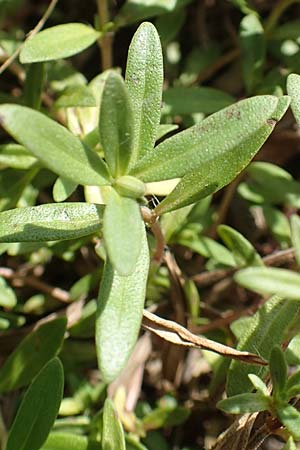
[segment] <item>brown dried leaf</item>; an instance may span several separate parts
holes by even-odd
[[[267,365],[268,363],[260,357],[252,353],[239,351],[227,346],[194,334],[182,326],[172,321],[161,318],[144,309],[143,316],[142,327],[157,335],[163,339],[177,345],[181,345],[187,347],[194,347],[212,351],[226,357],[243,361],[250,364]]]

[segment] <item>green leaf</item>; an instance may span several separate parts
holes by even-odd
[[[106,77],[101,100],[99,126],[100,141],[104,151],[106,161],[113,176],[117,177],[125,174],[133,149],[133,112],[130,98],[127,91],[123,78],[116,71],[110,71],[109,75]]]
[[[241,50],[243,76],[247,93],[253,93],[262,78],[262,71],[265,58],[266,47],[263,28],[259,19],[255,13],[251,13],[243,18],[240,25],[240,34],[239,38]]]
[[[122,450],[126,450],[125,439],[123,428],[120,420],[114,407],[113,401],[107,398],[104,404],[103,416],[102,439],[102,450],[116,450],[114,449]]]
[[[157,136],[160,118],[163,78],[163,61],[161,45],[158,34],[154,26],[150,23],[144,22],[138,29],[133,38],[129,48],[126,70],[126,83],[133,106],[134,129],[133,152],[131,164],[133,164],[145,155],[150,154],[154,146]]]
[[[276,294],[284,298],[288,298],[296,300],[300,300],[300,274],[284,269],[264,267],[260,268],[249,268],[241,270],[234,275],[234,280],[239,284],[244,287],[260,294]]]
[[[177,129],[178,129],[178,125],[174,124],[160,124],[157,132],[156,139],[157,140],[159,140],[167,134]],[[1,145],[0,148],[1,150]],[[1,153],[0,156],[1,158]],[[0,161],[1,163],[1,159]]]
[[[280,346],[274,346],[271,352],[269,364],[270,369],[270,373],[275,393],[275,395],[282,393],[285,387],[287,379],[287,375],[288,369],[284,354]]]
[[[97,232],[101,229],[104,206],[78,202],[73,203],[68,203],[46,204],[32,207],[18,208],[0,213],[0,242],[26,242],[64,240],[73,239],[91,234]]]
[[[297,262],[298,266],[300,266],[300,218],[297,214],[293,214],[290,219],[291,229],[291,238],[292,242],[295,252],[295,258]]]
[[[244,266],[263,266],[263,262],[260,256],[252,245],[244,236],[234,229],[226,225],[220,225],[217,230],[219,235],[227,246],[232,252],[234,258],[236,262],[239,267]]]
[[[4,278],[0,277],[0,306],[2,307],[11,309],[12,308],[17,305],[17,298],[13,289],[9,286]]]
[[[291,238],[291,234],[289,222],[285,214],[279,210],[271,206],[263,205],[262,209],[267,225],[275,239],[279,242],[282,247],[284,248],[290,245]]]
[[[10,430],[7,443],[6,450],[39,450],[46,440],[52,426],[57,415],[63,394],[64,376],[62,364],[58,358],[54,358],[46,364],[34,379],[26,392]]]
[[[252,317],[248,319],[238,343],[237,349],[241,351],[246,351],[256,353],[266,360],[269,360],[271,351],[274,346],[281,344],[289,328],[293,325],[295,320],[299,320],[299,315],[300,307],[298,303],[292,300],[284,300],[278,297],[273,297],[266,302]],[[266,368],[252,365],[246,365],[236,361],[232,361],[228,372],[227,381],[227,395],[229,396],[242,393],[249,392],[254,388],[248,377],[248,373],[253,373],[262,378],[266,373]]]
[[[24,147],[20,145],[11,143],[13,144],[8,144],[0,145],[0,162],[1,166],[5,166],[10,167],[16,169],[29,169],[32,165],[36,163],[36,158],[32,156],[30,152]]]
[[[115,190],[111,190],[107,198],[107,204],[105,208],[103,223],[103,231],[105,246],[107,250],[109,258],[116,271],[121,275],[129,275],[133,272],[141,250],[141,244],[144,226],[141,215],[139,206],[136,200],[129,198],[120,196]]]
[[[77,183],[85,185],[102,185],[109,184],[109,176],[106,166],[99,156],[81,143],[79,139],[70,133],[66,128],[47,117],[41,113],[26,107],[10,104],[4,104],[0,106],[0,123],[19,143],[23,145],[47,167],[56,173]]]
[[[66,200],[74,191],[77,187],[77,184],[70,180],[66,178],[60,177],[58,177],[53,187],[53,198],[55,202],[62,202]]]
[[[41,450],[99,450],[99,442],[90,441],[87,437],[74,434],[75,433],[57,432],[51,432]]]
[[[97,106],[96,104],[96,100],[90,87],[82,85],[72,85],[67,87],[55,102],[54,105],[55,108],[60,108],[83,107],[93,107]]]
[[[100,37],[100,33],[90,26],[79,23],[68,23],[51,27],[40,32],[33,37],[26,40],[20,54],[20,59],[21,63],[31,63],[45,61],[49,61],[69,57],[82,51],[93,44]]]
[[[299,127],[300,127],[300,75],[294,74],[290,74],[287,79],[287,91],[291,98],[291,108],[293,112],[294,116]]]
[[[285,97],[278,99],[268,96],[261,96],[248,99],[216,113],[203,121],[199,124],[168,139],[158,146],[151,162],[143,159],[145,163],[139,175],[133,171],[142,181],[149,176],[168,178],[186,173],[182,180],[168,196],[155,208],[155,212],[160,215],[195,202],[219,190],[235,178],[247,165],[271,132],[276,122],[287,108],[289,100]],[[162,162],[162,158],[169,163],[168,170]],[[260,109],[261,115],[256,113],[255,104]],[[160,170],[160,166],[165,169],[164,175]],[[271,102],[276,109],[274,110],[271,106]],[[260,116],[259,124],[256,120]],[[152,163],[157,164],[156,169]],[[262,115],[266,116],[263,121]]]
[[[296,440],[300,439],[300,414],[298,410],[292,406],[290,405],[285,405],[281,407],[277,407],[277,408],[276,412],[278,417],[281,422],[287,429]]]
[[[157,429],[157,428],[178,426],[186,421],[190,414],[189,408],[181,407],[170,407],[160,407],[156,408],[144,416],[142,421],[143,425],[143,429],[147,431]]]
[[[170,114],[174,115],[179,114],[192,114],[201,112],[205,114],[210,114],[215,112],[230,105],[234,102],[234,98],[228,94],[220,90],[208,87],[183,87],[179,86],[167,89],[163,94],[163,100],[164,104],[163,111],[164,114]]]
[[[210,116],[198,124],[167,139],[157,146],[154,153],[145,156],[132,170],[132,175],[136,176],[145,182],[158,181],[181,177],[189,173],[197,172],[202,185],[202,189],[207,188],[208,184],[224,185],[246,166],[272,131],[275,125],[289,105],[289,97],[279,98],[272,96],[258,96],[243,100]]]
[[[217,262],[226,266],[231,267],[236,267],[235,261],[232,254],[225,247],[214,240],[210,238],[203,236],[198,236],[195,240],[188,238],[181,238],[179,234],[179,238],[177,240],[178,243],[189,248],[203,256],[207,258],[213,258]]]
[[[98,361],[99,366],[103,379],[107,382],[114,380],[119,374],[125,365],[135,344],[138,334],[140,326],[144,304],[147,278],[149,265],[149,252],[145,229],[141,237],[142,245],[141,252],[134,270],[132,274],[128,276],[121,276],[114,270],[112,265],[108,260],[106,263],[99,293],[98,304],[98,312],[96,322],[96,342]]]
[[[269,406],[269,398],[258,393],[246,393],[244,394],[240,394],[220,401],[217,405],[218,408],[228,413],[235,414],[253,413],[260,411],[268,410]]]
[[[10,355],[0,369],[0,392],[5,392],[17,389],[28,384],[41,368],[52,358],[58,353],[63,341],[66,325],[66,319],[62,317],[42,324],[39,328],[27,335]]]
[[[299,208],[300,206],[300,183],[294,180],[289,173],[277,165],[265,162],[252,162],[245,171],[250,177],[250,183],[247,185],[250,190],[250,194],[260,196],[260,198],[256,200],[255,198],[249,200],[258,203],[287,204]]]
[[[269,392],[267,387],[265,383],[263,382],[261,378],[260,378],[254,374],[249,374],[248,377],[255,388],[261,395],[265,396],[269,396]]]

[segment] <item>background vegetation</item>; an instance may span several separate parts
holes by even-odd
[[[10,450],[109,450],[197,450],[205,448],[226,449],[294,449],[300,439],[299,395],[300,235],[299,121],[300,69],[300,3],[295,0],[200,0],[56,1],[0,0],[0,104],[12,103],[36,110],[19,116],[19,109],[12,109],[9,124],[5,107],[1,105],[0,158],[0,394],[0,448]],[[174,186],[168,182],[137,194],[140,185],[114,185],[122,198],[131,198],[124,207],[126,218],[136,213],[137,200],[162,215],[158,225],[145,216],[151,258],[143,322],[137,343],[120,375],[127,358],[120,338],[119,367],[108,365],[116,343],[112,322],[106,321],[107,355],[98,354],[99,372],[94,337],[99,284],[103,278],[106,251],[114,269],[126,277],[136,262],[123,249],[128,238],[130,253],[140,255],[135,238],[140,232],[126,222],[127,232],[114,240],[121,215],[111,215],[109,227],[104,224],[105,252],[98,216],[102,218],[102,206],[92,210],[86,203],[109,203],[109,194],[103,189],[88,187],[84,177],[100,176],[79,170],[71,179],[64,177],[70,162],[58,153],[51,163],[48,150],[37,142],[37,151],[24,144],[22,136],[38,122],[37,110],[63,125],[108,161],[105,139],[111,144],[119,126],[110,134],[110,118],[117,116],[127,100],[119,73],[125,74],[128,48],[136,30],[145,19],[155,25],[160,38],[164,60],[164,77],[159,142],[181,130],[200,124],[206,117],[249,97],[272,95],[250,102],[237,133],[250,133],[254,148],[247,161],[226,179],[234,160],[226,159],[215,168],[220,180],[219,187],[194,197],[191,192],[186,203],[179,203],[180,195],[161,203]],[[39,217],[49,219],[56,233],[33,239],[30,228],[33,213],[17,216],[14,208],[29,207],[46,204]],[[75,209],[75,228],[61,237],[61,223],[46,205],[66,201],[80,204],[82,209]],[[239,106],[220,113],[214,147],[226,145],[233,137],[225,119],[240,120]],[[91,25],[89,33],[77,26],[60,35],[56,30],[41,43],[33,44],[41,29],[72,23]],[[263,140],[252,124],[274,101],[276,105],[263,123],[268,129]],[[144,174],[148,164],[132,173],[147,183],[164,160],[158,156],[148,180]],[[118,110],[103,91],[106,82],[123,102]],[[253,161],[228,185],[229,181],[246,166],[276,124],[275,129]],[[161,77],[156,65],[157,52],[153,57],[152,81]],[[100,137],[93,132],[100,104]],[[288,105],[285,94],[291,95],[292,106],[277,124]],[[213,172],[212,165],[203,166],[202,175]],[[41,121],[39,127],[42,135],[49,123]],[[141,282],[134,278],[128,290]],[[134,319],[137,334],[140,317]],[[232,414],[244,414],[234,422]],[[218,353],[198,349],[206,346]],[[213,341],[198,340],[199,334]],[[128,116],[124,114],[120,121],[126,124]],[[186,165],[195,163],[186,156]],[[21,144],[13,142],[7,131]],[[113,171],[113,157],[108,167]],[[161,317],[173,322],[159,321]]]

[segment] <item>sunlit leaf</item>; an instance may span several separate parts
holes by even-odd
[[[112,450],[116,449],[120,450],[124,450],[126,449],[124,432],[122,426],[121,422],[117,415],[113,402],[107,398],[104,404],[103,416],[102,437],[102,450]]]
[[[96,343],[99,367],[103,378],[107,383],[114,380],[119,374],[125,365],[130,355],[137,338],[141,322],[145,298],[146,283],[148,274],[149,262],[149,253],[145,230],[144,230],[140,241],[142,246],[138,260],[132,274],[128,276],[120,276],[114,269],[111,263],[107,261],[105,267],[99,292],[98,305],[98,310],[96,322]]]
[[[26,242],[64,240],[72,239],[91,234],[101,229],[104,206],[85,203],[75,202],[69,203],[46,204],[33,207],[18,208],[6,211],[0,213],[0,242]]]
[[[246,288],[261,294],[276,294],[282,297],[296,300],[300,300],[300,274],[294,272],[290,270],[270,267],[252,268],[248,268],[241,270],[235,274],[234,278],[237,283]]]
[[[268,398],[264,396],[259,393],[247,393],[243,394],[240,394],[220,401],[217,405],[217,407],[228,413],[235,414],[253,413],[254,412],[267,410],[269,406]]]
[[[79,23],[68,23],[51,27],[40,32],[33,37],[25,41],[25,44],[20,53],[20,61],[23,63],[29,63],[54,60],[62,58],[66,58],[78,53],[90,46],[100,37],[100,33],[90,26]]]
[[[130,98],[123,80],[121,76],[116,71],[111,71],[105,80],[102,95],[100,109],[99,129],[100,141],[105,154],[105,159],[109,167],[112,174],[117,177],[125,174],[133,149],[133,111]]]
[[[110,261],[120,275],[128,275],[133,272],[141,250],[141,242],[143,234],[144,225],[142,219],[139,206],[136,200],[129,198],[120,196],[116,191],[112,190],[109,194],[107,204],[105,208],[103,224],[103,230],[105,246],[107,250]]]
[[[26,107],[12,104],[4,104],[0,106],[0,123],[19,143],[23,145],[46,166],[61,176],[69,179],[79,184],[88,185],[104,185],[109,183],[110,178],[104,163],[97,154],[83,145],[77,137],[72,134],[64,127],[41,113]]]
[[[138,29],[134,36],[129,48],[126,70],[126,83],[131,99],[133,107],[134,127],[133,156],[131,163],[134,163],[152,150],[156,140],[160,121],[163,75],[163,62],[161,46],[158,34],[154,26],[150,23],[143,23]]]

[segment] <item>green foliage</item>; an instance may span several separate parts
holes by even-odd
[[[66,58],[78,53],[90,46],[100,37],[100,33],[91,27],[80,23],[68,23],[70,24],[59,25],[42,31],[32,38],[26,41],[20,55],[20,59],[22,63],[32,63],[55,60],[62,58]]]
[[[64,379],[63,372],[63,368],[58,358],[54,358],[46,364],[33,380],[25,394],[9,433],[6,450],[39,450],[41,446],[45,441],[56,417],[63,394]],[[51,389],[48,388],[51,384]]]
[[[0,406],[12,401],[17,407],[15,419],[0,409],[0,446],[9,450],[115,450],[198,449],[198,442],[207,440],[206,424],[196,437],[191,422],[214,419],[213,402],[220,400],[225,383],[228,397],[217,404],[226,413],[245,414],[266,411],[288,439],[285,449],[295,449],[294,440],[300,440],[299,369],[300,354],[297,344],[299,339],[300,259],[300,187],[298,166],[273,155],[283,136],[289,149],[295,148],[295,128],[290,118],[283,118],[290,105],[299,128],[300,124],[299,84],[300,30],[292,14],[293,2],[279,2],[275,8],[249,5],[246,0],[232,0],[226,4],[226,29],[215,21],[223,7],[190,0],[126,0],[121,7],[98,0],[94,27],[83,23],[68,23],[58,5],[49,28],[36,32],[48,17],[49,9],[39,24],[18,49],[22,33],[10,25],[23,2],[0,0],[0,20],[5,24],[0,35],[1,61],[20,51],[20,61],[9,65],[0,91],[0,252],[3,258],[0,269],[0,340],[4,361],[0,369]],[[145,307],[159,315],[172,315],[168,326],[155,315],[150,327],[145,311],[143,325],[168,341],[188,347],[193,346],[176,322],[206,332],[224,356],[233,355],[225,345],[235,346],[239,352],[234,361],[188,348],[186,354],[167,345],[155,345],[153,354],[148,333],[138,339]],[[124,58],[125,35],[134,29],[123,77],[118,65]],[[97,74],[92,45],[99,43],[103,72]],[[270,136],[263,161],[250,162]],[[210,402],[198,408],[196,403],[209,390]],[[230,448],[225,432],[219,447]],[[245,437],[242,430],[236,432],[236,442]],[[63,371],[66,379],[65,399],[63,395]],[[146,364],[147,381],[141,383]],[[172,396],[159,394],[172,388]],[[178,402],[187,393],[189,402]],[[118,38],[112,53],[114,35]],[[14,76],[19,81],[13,89]],[[273,130],[283,117],[282,125]]]
[[[124,276],[119,275],[113,267],[109,260],[107,260],[104,270],[102,281],[100,287],[98,301],[98,309],[96,323],[96,341],[98,360],[100,370],[105,381],[109,382],[116,378],[124,367],[129,357],[137,338],[140,326],[144,304],[146,284],[148,274],[149,262],[149,251],[145,231],[143,231],[141,237],[141,249],[140,254],[133,271],[130,275]]]
[[[42,325],[36,330],[32,332],[25,338],[20,343],[7,359],[5,363],[0,370],[0,392],[5,392],[17,389],[21,387],[26,386],[43,366],[60,351],[64,336],[66,324],[65,318],[58,318]]]

